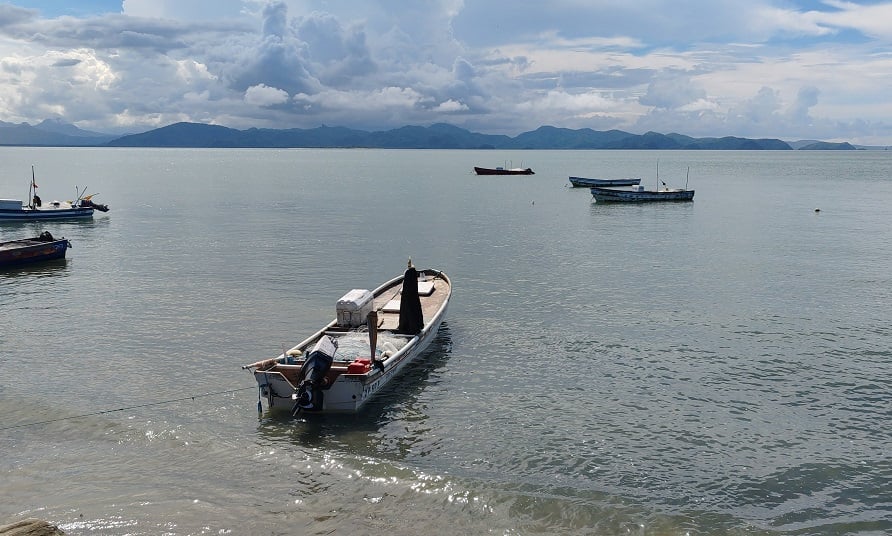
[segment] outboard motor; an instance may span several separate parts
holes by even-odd
[[[104,212],[108,212],[108,206],[103,204],[94,203],[91,199],[92,196],[88,196],[88,197],[81,200],[80,205],[81,207],[90,208]]]
[[[296,392],[291,396],[295,401],[292,412],[296,416],[302,409],[313,411],[322,410],[323,398],[322,388],[326,381],[326,376],[331,367],[338,345],[337,340],[328,336],[324,336],[317,343],[309,354],[302,367],[300,373],[301,381]]]

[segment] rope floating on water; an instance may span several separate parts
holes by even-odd
[[[0,431],[2,431],[39,425],[94,416],[123,411],[167,404],[188,400],[194,400],[198,398],[228,394],[248,390],[256,389],[256,386],[199,394],[172,399],[118,408],[71,416],[14,425],[10,426],[0,427]]]

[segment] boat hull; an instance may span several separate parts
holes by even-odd
[[[436,270],[424,270],[419,274],[433,283],[434,292],[421,298],[425,321],[419,333],[412,335],[398,333],[396,329],[400,316],[387,306],[398,297],[403,277],[394,278],[374,290],[374,309],[382,318],[381,327],[376,330],[379,342],[386,340],[396,342],[395,351],[381,358],[383,371],[373,366],[361,372],[351,372],[351,362],[357,357],[344,350],[347,359],[336,357],[327,377],[328,386],[322,389],[322,405],[320,410],[300,409],[307,413],[355,413],[370,401],[426,349],[435,337],[445,316],[451,294],[451,283],[446,275]],[[368,330],[363,326],[347,330],[339,326],[339,320],[335,319],[317,332],[280,356],[243,367],[252,370],[259,389],[259,398],[266,402],[267,409],[296,410],[295,399],[302,379],[301,370],[312,347],[322,338],[328,336],[344,341],[351,337],[368,337]],[[362,356],[369,357],[370,351],[367,341]],[[340,342],[341,349],[348,348],[348,343]]]
[[[531,168],[515,168],[511,169],[499,168],[490,168],[476,167],[475,165],[474,170],[477,175],[533,175],[534,173]]]
[[[90,207],[51,207],[31,208],[24,207],[17,209],[0,208],[0,221],[40,221],[70,219],[85,219],[93,217],[94,209]]]
[[[64,258],[70,244],[68,240],[64,239],[49,241],[42,241],[34,238],[4,242],[0,242],[0,268],[18,266],[55,260]]]
[[[640,184],[641,178],[602,179],[570,176],[569,180],[573,187],[588,187],[621,186],[630,186]]]
[[[671,190],[649,191],[619,190],[620,189],[592,187],[591,192],[595,200],[600,203],[616,202],[621,203],[669,202],[684,201],[692,201],[694,196],[694,190]]]

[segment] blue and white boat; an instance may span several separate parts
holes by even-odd
[[[85,195],[86,189],[79,191],[75,201],[52,201],[45,204],[37,194],[37,188],[32,165],[32,180],[29,187],[28,204],[18,199],[0,199],[0,221],[36,221],[70,219],[81,219],[92,218],[95,210],[103,212],[108,212],[108,206],[92,202],[92,198],[98,194]]]
[[[595,187],[590,189],[595,200],[600,203],[605,202],[620,202],[629,203],[652,202],[679,201],[692,201],[694,196],[694,190],[665,188],[657,190],[645,190],[643,186],[637,185],[627,189]]]
[[[652,202],[685,201],[692,201],[694,196],[694,190],[688,190],[687,185],[689,177],[690,167],[688,170],[685,184],[685,188],[669,188],[659,177],[659,163],[657,163],[657,183],[663,186],[655,190],[646,190],[644,186],[639,184],[626,188],[590,187],[591,192],[594,198],[598,203],[611,202],[633,203]]]

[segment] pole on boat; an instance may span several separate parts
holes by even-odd
[[[377,311],[372,310],[367,317],[367,322],[369,335],[370,351],[370,356],[371,364],[382,372],[384,371],[384,363],[376,358],[377,338],[377,332],[378,318]]]
[[[84,187],[83,191],[80,191],[76,185],[76,187],[77,197],[75,203],[76,204],[80,201],[87,190],[87,186]]]
[[[34,165],[32,165],[32,181],[29,186],[28,203],[31,208],[34,208],[34,200],[32,192],[36,183]]]
[[[656,178],[657,182],[656,187],[658,191],[659,189],[660,182],[659,175],[659,160],[657,160],[656,165]]]
[[[687,170],[685,187],[685,190],[689,189],[688,188],[688,184],[690,167],[688,165]]]

